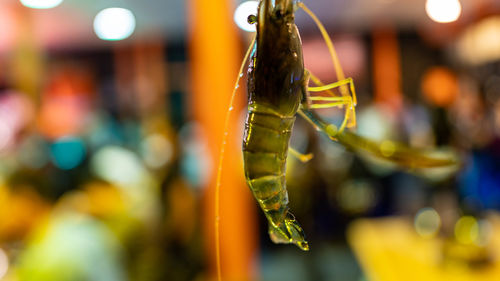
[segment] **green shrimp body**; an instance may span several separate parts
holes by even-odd
[[[245,134],[243,142],[244,163],[246,180],[253,194],[268,220],[271,239],[276,243],[293,243],[303,250],[309,249],[303,230],[289,211],[285,177],[286,161],[290,136],[297,112],[301,103],[304,99],[304,68],[300,36],[294,23],[294,6],[291,0],[275,0],[274,6],[270,0],[262,0],[259,6],[256,42],[253,51],[249,68],[248,91],[249,104],[245,127]]]

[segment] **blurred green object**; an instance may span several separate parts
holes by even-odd
[[[68,213],[59,215],[54,215],[51,220],[34,234],[25,251],[21,254],[17,268],[17,274],[20,281],[64,281],[93,280],[114,281],[127,280],[121,260],[122,256],[122,250],[116,239],[103,224],[88,216],[75,213]]]

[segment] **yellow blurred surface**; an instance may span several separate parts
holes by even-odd
[[[11,191],[4,186],[0,186],[0,241],[11,240],[17,239],[26,235],[49,211],[49,205],[34,191],[28,187],[19,188],[17,191]]]
[[[500,280],[500,262],[495,256],[500,250],[500,238],[492,235],[490,242],[485,250],[487,262],[473,265],[462,260],[445,257],[444,251],[449,245],[449,241],[439,237],[435,238],[423,238],[417,234],[410,219],[396,217],[380,219],[366,219],[355,222],[348,231],[348,239],[369,281],[401,281],[424,280],[428,281],[441,280],[476,280],[480,281],[493,280]],[[491,215],[487,218],[491,225],[491,233],[497,233],[500,228],[500,219],[498,215]],[[477,253],[478,246],[474,249],[470,248],[466,251]]]

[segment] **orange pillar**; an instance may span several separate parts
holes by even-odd
[[[194,116],[201,126],[207,141],[212,160],[212,171],[210,183],[206,188],[203,211],[205,241],[210,271],[210,280],[216,280],[216,271],[214,230],[215,218],[214,213],[215,199],[214,194],[217,168],[222,139],[224,132],[224,123],[228,106],[240,63],[243,56],[237,31],[232,19],[232,1],[226,0],[189,0],[188,4],[190,37],[190,62],[192,95],[191,100]],[[245,184],[243,176],[241,141],[242,124],[238,124],[245,93],[240,90],[237,94],[234,109],[231,116],[223,168],[222,181],[220,192],[220,243],[223,280],[252,280],[252,270],[253,260],[256,255],[256,232],[255,205]]]
[[[385,106],[392,110],[395,113],[399,112],[402,106],[401,79],[401,68],[399,47],[396,32],[390,29],[381,30],[375,31],[373,37],[373,54],[374,76],[375,100],[377,104]]]

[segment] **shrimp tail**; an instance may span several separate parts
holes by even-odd
[[[269,233],[271,240],[275,243],[283,243],[287,244],[292,243],[294,244],[304,251],[308,251],[309,247],[308,243],[305,239],[305,234],[301,227],[292,214],[289,211],[283,223],[278,226],[274,226],[273,224],[269,224]]]
[[[292,243],[296,245],[301,249],[305,251],[309,250],[308,244],[305,238],[304,232],[295,218],[288,208],[288,195],[285,183],[285,174],[278,176],[270,175],[254,178],[251,176],[247,178],[251,190],[268,220],[270,237],[274,243],[288,244]],[[254,153],[246,151],[244,157],[248,167],[253,165],[251,164],[253,156],[262,157],[262,153]],[[260,166],[263,163],[270,163],[267,161],[261,161]],[[247,173],[252,173],[252,171],[247,170]]]

